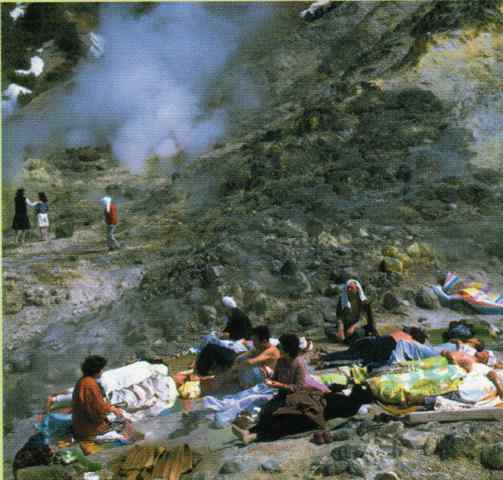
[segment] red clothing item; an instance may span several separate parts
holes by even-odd
[[[390,332],[390,336],[397,342],[401,340],[408,341],[413,341],[413,338],[408,334],[402,331],[395,331],[391,333]]]
[[[72,400],[72,420],[74,436],[76,440],[85,440],[106,432],[110,429],[110,424],[105,416],[111,411],[111,406],[103,397],[102,391],[94,377],[87,376],[81,378],[77,383],[74,388]]]
[[[111,204],[110,202],[109,210],[105,209],[105,220],[107,225],[117,225],[118,223],[118,209],[116,204],[112,202]]]

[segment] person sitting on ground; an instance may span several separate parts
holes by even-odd
[[[248,388],[258,384],[263,383],[267,379],[272,377],[277,363],[280,357],[280,352],[278,348],[270,343],[270,332],[266,324],[253,329],[251,335],[254,347],[252,351],[242,354],[237,358],[236,367],[238,371],[239,384],[243,388]]]
[[[226,310],[226,326],[223,331],[222,336],[232,340],[239,340],[245,338],[250,338],[252,329],[252,325],[250,320],[244,312],[238,308],[234,298],[229,296],[223,296],[222,302]]]
[[[86,358],[81,366],[83,376],[79,379],[74,388],[72,399],[72,422],[73,434],[76,440],[91,440],[98,435],[103,434],[111,430],[111,425],[107,418],[107,413],[113,413],[120,418],[124,413],[121,409],[112,405],[104,399],[102,391],[97,381],[100,377],[108,361],[103,357],[96,355],[91,355]]]
[[[325,362],[324,367],[327,368],[337,362],[350,362],[359,361],[366,365],[374,363],[380,364],[386,362],[396,347],[399,341],[404,341],[411,342],[416,341],[422,344],[426,341],[427,337],[426,333],[420,328],[416,327],[405,327],[401,330],[397,330],[385,336],[365,337],[355,341],[347,350],[339,352],[333,352],[325,355],[321,358]]]
[[[323,395],[331,391],[327,387],[319,383],[308,373],[306,365],[301,353],[299,337],[293,334],[285,334],[280,337],[279,347],[281,356],[277,363],[272,379],[266,380],[266,384],[280,391],[262,408],[257,425],[248,430],[242,429],[234,425],[233,433],[245,443],[249,443],[257,440],[262,441],[274,440],[283,436],[302,432],[318,426],[324,427],[324,412],[326,405]]]
[[[357,280],[351,279],[347,281],[339,298],[336,311],[336,326],[325,327],[325,334],[329,340],[350,345],[355,341],[366,336],[377,336],[378,334],[375,325],[371,306],[360,284]],[[367,324],[362,328],[360,324],[361,317],[364,312],[367,318]]]

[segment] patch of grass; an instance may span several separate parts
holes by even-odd
[[[33,264],[31,268],[32,272],[36,277],[38,282],[44,285],[66,286],[73,280],[81,278],[81,274],[74,270],[66,270],[55,272],[52,265],[48,264]]]

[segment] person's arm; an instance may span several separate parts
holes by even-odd
[[[502,399],[503,399],[503,385],[498,376],[497,372],[493,370],[492,370],[488,373],[487,378],[495,385],[497,392],[498,396]]]
[[[270,386],[276,388],[281,388],[286,389],[292,392],[305,387],[305,380],[307,371],[304,363],[300,358],[294,366],[293,383],[289,385],[276,381],[273,376],[273,380],[265,382]]]
[[[101,421],[105,420],[107,414],[112,412],[116,408],[103,399],[101,392],[98,386],[86,385],[82,387],[81,400],[84,407],[89,418],[97,419]]]
[[[31,202],[27,197],[26,200],[26,204],[30,207],[34,207],[38,204],[42,202],[37,201],[35,202]]]
[[[465,362],[463,358],[460,359],[452,352],[445,350],[441,352],[442,357],[443,356],[447,359],[449,363],[457,365],[465,369],[468,373],[472,371],[473,367],[473,363],[466,361]]]
[[[336,336],[340,341],[344,341],[345,339],[344,324],[342,318],[342,314],[343,310],[340,301],[339,301],[337,305],[336,313],[336,317],[337,331]]]
[[[254,357],[248,356],[250,357],[246,359],[242,362],[246,365],[252,366],[255,365],[264,363],[272,359],[273,357],[272,352],[266,350],[260,354]]]
[[[378,333],[375,324],[375,322],[372,309],[370,303],[371,302],[365,301],[362,305],[365,311],[367,318],[367,324],[370,330],[373,335],[378,336]]]

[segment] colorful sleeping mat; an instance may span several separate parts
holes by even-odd
[[[491,284],[476,281],[468,277],[464,279],[452,272],[448,272],[443,286],[437,285],[432,288],[444,306],[448,306],[454,303],[463,302],[482,314],[489,314],[498,315],[503,314],[503,293],[493,292],[493,288]]]

